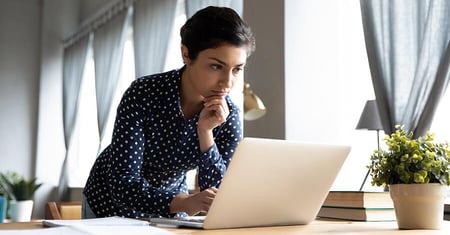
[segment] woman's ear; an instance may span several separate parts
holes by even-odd
[[[188,64],[190,61],[189,57],[188,48],[184,45],[181,46],[181,51],[182,59],[184,64]]]

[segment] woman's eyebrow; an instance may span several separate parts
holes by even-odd
[[[225,62],[217,58],[213,57],[208,57],[208,59],[214,60],[218,63],[224,66],[228,66],[226,67],[230,66]],[[242,64],[239,64],[233,67],[240,67],[245,65],[245,63],[240,63]]]

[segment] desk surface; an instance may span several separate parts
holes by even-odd
[[[218,230],[211,230],[191,229],[167,227],[159,227],[177,234],[191,235],[204,234],[214,235],[227,234],[261,234],[265,235],[278,234],[283,234],[287,235],[294,234],[337,234],[341,235],[346,234],[416,234],[424,235],[431,234],[450,234],[450,221],[444,221],[441,230],[398,230],[396,222],[361,222],[325,220],[317,220],[308,225],[296,226],[263,227],[253,228],[228,229]],[[27,229],[45,229],[40,221],[33,221],[35,222],[9,223],[0,224],[0,230]]]

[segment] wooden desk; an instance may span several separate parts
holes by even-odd
[[[160,227],[176,234],[193,235],[198,235],[207,234],[211,235],[234,234],[259,234],[266,235],[281,234],[285,235],[298,234],[337,234],[341,235],[350,234],[409,234],[426,235],[431,234],[435,235],[439,234],[446,235],[450,234],[450,221],[444,221],[441,230],[398,230],[396,222],[364,222],[334,221],[330,220],[328,221],[318,220],[308,225],[298,226],[261,227],[255,228],[226,229],[222,230],[211,230],[191,229],[167,227]],[[23,229],[30,229],[30,235],[33,229],[44,229],[40,221],[35,221],[33,222],[0,224],[0,230]]]

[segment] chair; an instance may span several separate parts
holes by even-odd
[[[60,220],[72,220],[81,219],[81,209],[82,211],[81,202],[76,201],[78,202],[48,202],[46,206],[45,215],[45,219]]]

